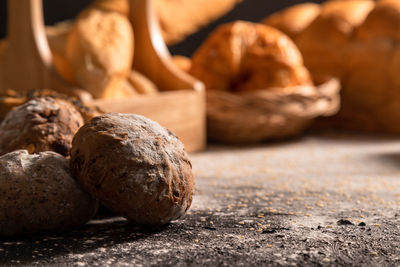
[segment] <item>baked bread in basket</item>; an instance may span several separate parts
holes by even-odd
[[[276,29],[264,25],[238,21],[220,26],[204,43],[195,53],[192,59],[190,74],[204,82],[207,89],[207,115],[208,137],[212,140],[233,143],[250,143],[275,138],[282,138],[300,134],[310,123],[315,117],[331,115],[337,111],[339,106],[339,84],[335,78],[317,86],[314,85],[310,74],[304,66],[301,54],[291,39]]]

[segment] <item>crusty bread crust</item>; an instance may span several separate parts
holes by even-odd
[[[273,14],[264,19],[262,22],[263,23],[269,26],[276,28],[286,34],[294,40],[301,32],[309,26],[320,13],[320,5],[313,3],[301,3],[303,4],[294,5]]]
[[[89,9],[82,12],[76,21],[68,37],[66,52],[67,58],[73,69],[76,82],[96,98],[115,97],[125,97],[131,94],[128,92],[118,92],[121,88],[120,84],[125,80],[131,68],[133,59],[133,31],[129,21],[126,17],[116,12],[109,12],[96,9]]]
[[[180,217],[187,211],[191,204],[194,187],[194,181],[190,162],[182,144],[177,137],[157,123],[139,115],[110,113],[94,118],[81,128],[74,137],[70,165],[73,174],[84,188],[110,210],[125,217],[133,223],[144,225],[162,225]]]
[[[2,196],[0,203],[0,236],[14,237],[19,236],[30,236],[40,234],[66,231],[81,226],[91,219],[96,213],[98,206],[98,202],[93,199],[85,192],[80,188],[70,172],[67,159],[56,153],[52,152],[44,152],[37,154],[31,155],[25,150],[17,150],[0,157],[0,193]]]
[[[200,48],[196,51],[192,59],[192,66],[190,73],[205,83],[207,89],[212,90],[235,91],[239,92],[257,90],[269,88],[290,88],[294,86],[312,84],[310,75],[303,65],[303,60],[301,55],[296,46],[291,39],[279,31],[266,25],[240,21],[235,22],[223,25],[210,35]]]

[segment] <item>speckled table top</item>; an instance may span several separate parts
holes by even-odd
[[[259,146],[241,147],[212,146],[208,151],[191,155],[196,180],[196,195],[190,212],[183,218],[163,228],[151,231],[142,230],[128,224],[121,218],[97,218],[82,229],[65,234],[19,240],[0,240],[0,265],[17,265],[134,266],[166,265],[173,266],[191,265],[224,266],[241,265],[245,266],[260,265],[337,265],[400,266],[400,138],[342,133],[316,133],[286,142],[264,144]]]

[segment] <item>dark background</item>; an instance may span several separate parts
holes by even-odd
[[[173,54],[180,54],[190,56],[193,51],[198,47],[211,30],[212,31],[218,24],[240,19],[243,20],[254,21],[258,21],[270,14],[283,8],[292,5],[303,2],[323,2],[323,0],[310,0],[306,1],[298,0],[245,0],[233,10],[225,16],[201,30],[195,34],[189,37],[183,42],[169,48]],[[91,2],[90,0],[44,0],[43,3],[44,7],[45,21],[47,25],[70,18],[72,18],[83,8]],[[2,39],[5,35],[6,23],[6,0],[0,0],[0,36]]]

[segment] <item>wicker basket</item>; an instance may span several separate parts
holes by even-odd
[[[332,79],[318,86],[300,86],[293,89],[290,93],[279,90],[261,90],[239,94],[235,94],[221,91],[207,91],[207,116],[208,136],[210,140],[227,143],[254,143],[270,139],[284,138],[300,134],[304,130],[305,130],[316,117],[333,115],[339,110],[340,104],[340,82],[336,79]]]

